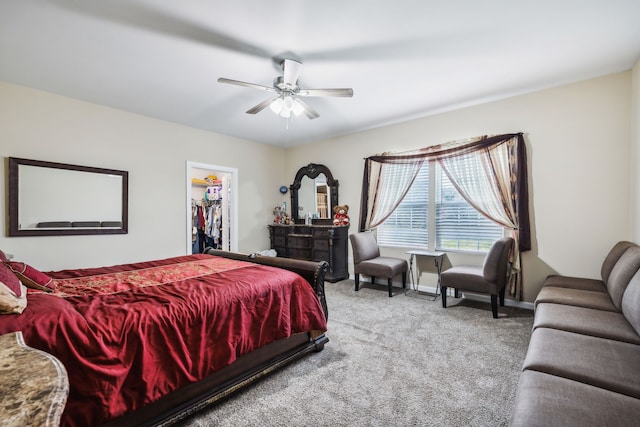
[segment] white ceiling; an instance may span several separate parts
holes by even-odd
[[[217,1],[213,0],[1,0],[0,5],[0,80],[241,138],[287,147],[558,85],[630,69],[640,57],[640,0],[270,0]],[[273,95],[268,92],[218,83],[218,76],[270,86],[279,72],[274,58],[297,58],[304,64],[298,83],[302,88],[354,88],[354,98],[304,98],[321,116],[313,121],[301,115],[288,122],[267,109],[254,116],[244,112]]]

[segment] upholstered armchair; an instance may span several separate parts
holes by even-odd
[[[454,288],[457,299],[459,290],[465,290],[470,292],[487,293],[491,295],[491,303],[493,318],[498,318],[498,296],[500,301],[500,305],[504,307],[504,298],[509,262],[509,254],[514,244],[514,240],[508,236],[495,242],[489,250],[482,266],[464,266],[466,265],[454,266],[441,273],[442,306],[446,309],[447,288]]]
[[[403,288],[406,288],[406,282],[408,267],[407,260],[400,258],[380,256],[379,247],[375,238],[371,232],[360,232],[355,234],[350,234],[350,239],[352,247],[354,265],[355,285],[355,291],[359,291],[359,275],[363,274],[371,277],[371,284],[375,283],[375,277],[383,277],[387,278],[388,293],[389,297],[393,297],[392,284],[392,279],[397,275],[402,274],[402,282]]]

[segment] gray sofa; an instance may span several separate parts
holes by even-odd
[[[533,329],[519,384],[509,426],[640,426],[640,247],[633,243],[623,241],[617,243],[605,258],[601,270],[601,280],[561,276],[549,276],[536,299]]]

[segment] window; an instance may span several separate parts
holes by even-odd
[[[434,162],[425,162],[407,195],[395,211],[377,230],[378,241],[380,245],[422,248],[434,248],[440,250],[452,250],[486,252],[492,243],[503,236],[503,227],[487,219],[462,198],[439,165]]]
[[[438,166],[438,189],[435,220],[436,224],[436,241],[435,245],[437,249],[487,252],[494,242],[503,236],[503,227],[486,218],[466,201],[455,188],[443,170]]]
[[[396,209],[377,230],[377,240],[379,244],[385,244],[391,246],[401,246],[424,247],[429,238],[429,223],[428,219],[429,203],[429,163],[425,162],[422,167],[407,194],[401,203]]]

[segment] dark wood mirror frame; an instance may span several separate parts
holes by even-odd
[[[313,219],[313,224],[326,225],[331,225],[333,222],[333,207],[338,205],[338,181],[334,179],[330,171],[325,165],[310,163],[307,166],[300,168],[296,174],[293,184],[289,187],[291,192],[291,215],[294,223],[298,224],[305,223],[304,218],[298,218],[299,206],[299,201],[298,190],[300,189],[302,180],[305,176],[313,179],[317,178],[320,174],[324,174],[327,180],[327,184],[330,190],[330,202],[329,219]]]
[[[9,157],[9,181],[8,210],[9,222],[8,237],[27,236],[46,236],[124,234],[128,234],[128,172],[124,171],[43,161]],[[33,166],[38,167],[90,173],[95,174],[103,174],[120,177],[122,182],[121,195],[121,217],[119,221],[114,221],[115,224],[101,224],[101,226],[48,228],[20,228],[19,196],[21,189],[19,179],[19,165]],[[38,191],[37,187],[29,191]]]

